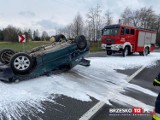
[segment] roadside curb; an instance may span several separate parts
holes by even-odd
[[[90,120],[95,116],[96,116],[97,113],[101,110],[102,110],[106,103],[105,103],[101,101],[100,101],[96,104],[90,109],[85,113],[83,114],[79,120]],[[134,78],[142,71],[147,67],[145,66],[143,66],[134,73],[130,76],[128,77],[127,82],[129,82]]]

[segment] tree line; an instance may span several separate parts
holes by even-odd
[[[33,34],[31,30],[31,29],[26,30],[22,30],[19,28],[9,25],[9,26],[1,30],[0,31],[0,41],[7,42],[18,42],[18,35],[21,34],[25,34],[26,38],[27,41],[31,40],[32,42],[32,40],[37,41],[44,41],[44,40],[46,41],[50,39],[50,38],[47,32],[45,31],[43,31],[41,37],[38,29],[33,31]]]
[[[61,29],[58,30],[57,33],[62,33],[66,35],[67,37],[72,38],[73,38],[78,35],[83,34],[87,37],[88,40],[95,41],[100,40],[101,35],[101,31],[103,27],[107,25],[111,25],[113,22],[113,21],[115,22],[114,17],[112,13],[109,9],[103,12],[100,5],[98,5],[95,7],[90,8],[85,16],[85,19],[78,13],[73,20],[72,23],[68,24],[65,28]],[[157,33],[157,41],[160,45],[160,15],[156,14],[152,7],[143,7],[139,9],[134,10],[129,8],[130,7],[126,7],[122,14],[120,15],[121,17],[116,23],[119,24],[130,25],[142,28],[151,29],[156,31]]]
[[[71,23],[62,28],[57,29],[55,34],[63,34],[68,38],[74,38],[78,35],[82,35],[81,34],[85,35],[88,40],[92,41],[96,41],[100,40],[101,36],[101,31],[104,26],[113,24],[113,22],[115,23],[114,17],[111,11],[108,9],[105,11],[102,10],[101,6],[97,4],[95,7],[89,8],[86,14],[83,19],[80,13],[76,13],[78,14],[76,15]],[[144,28],[151,29],[155,30],[157,33],[157,41],[160,45],[160,14],[156,14],[152,7],[143,7],[135,10],[131,9],[127,6],[121,15],[120,14],[121,18],[115,22],[118,24],[119,23],[126,25],[132,25],[138,27]],[[42,35],[40,36],[38,29],[33,31],[33,32],[29,29],[23,31],[17,28],[12,26],[8,26],[8,27],[1,30],[0,31],[0,41],[10,41],[17,42],[18,40],[18,34],[24,33],[26,36],[28,41],[29,40],[34,40],[38,41],[45,40],[49,40],[50,38],[47,32],[43,31]]]

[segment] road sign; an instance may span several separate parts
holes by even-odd
[[[19,43],[22,43],[26,42],[26,38],[25,35],[21,35],[23,34],[19,35],[18,34],[19,39]]]

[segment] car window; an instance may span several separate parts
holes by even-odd
[[[133,29],[131,29],[131,35],[134,35],[135,34],[135,30]]]
[[[121,35],[124,35],[125,33],[125,28],[123,26],[121,30]]]
[[[114,36],[118,35],[119,31],[119,27],[114,27],[116,28],[107,28],[103,30],[103,35],[114,35]]]
[[[130,29],[126,28],[126,34],[130,34]]]

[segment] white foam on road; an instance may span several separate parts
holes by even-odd
[[[54,102],[53,99],[56,99],[55,94],[67,96],[78,100],[85,101],[91,101],[90,97],[94,97],[94,98],[107,103],[111,105],[110,100],[134,106],[141,107],[147,109],[153,109],[153,107],[145,104],[144,103],[133,98],[127,96],[121,93],[125,92],[126,87],[134,89],[154,97],[158,95],[152,91],[136,85],[131,84],[126,81],[128,76],[116,72],[115,69],[126,69],[140,67],[146,65],[149,67],[155,65],[157,60],[160,60],[160,53],[153,53],[146,57],[140,56],[130,56],[124,58],[120,56],[115,56],[100,58],[99,57],[89,58],[91,61],[91,66],[89,67],[77,66],[67,73],[57,74],[59,75],[53,75],[49,77],[44,76],[35,79],[22,82],[15,84],[7,84],[0,82],[0,119],[3,119],[4,116],[11,120],[13,119],[20,120],[22,115],[27,115],[31,114],[35,116],[39,112],[43,112],[45,108],[41,104],[42,101],[49,101]]]

